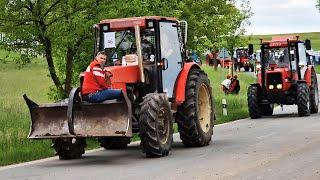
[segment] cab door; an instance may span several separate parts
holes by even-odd
[[[163,92],[166,92],[169,98],[173,97],[173,92],[175,84],[175,82],[182,68],[182,58],[180,48],[180,43],[178,33],[177,24],[174,22],[159,22],[160,34],[161,59],[164,63],[164,67],[162,70],[162,82]]]

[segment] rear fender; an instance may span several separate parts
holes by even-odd
[[[176,81],[175,86],[174,94],[175,100],[177,105],[181,105],[185,100],[185,91],[188,75],[190,71],[190,70],[195,69],[200,69],[199,65],[193,62],[186,62],[184,65],[183,69],[180,72]]]
[[[304,77],[303,75],[304,79],[302,80],[306,81],[306,82],[308,86],[311,86],[311,77],[312,73],[314,73],[315,72],[313,66],[307,66],[309,67],[305,70]]]

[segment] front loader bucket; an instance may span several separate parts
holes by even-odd
[[[125,93],[122,101],[114,100],[108,100],[101,103],[90,103],[81,101],[78,95],[79,93],[79,89],[73,89],[70,94],[68,101],[57,103],[39,105],[34,102],[25,95],[23,96],[29,108],[31,116],[31,126],[28,138],[51,138],[74,137],[94,137],[119,136],[132,137],[132,124],[131,120],[132,116],[131,103]]]
[[[129,115],[129,109],[127,105],[124,101],[109,100],[101,103],[89,103],[83,102],[74,112],[74,117],[73,121],[74,127],[74,133],[78,136],[85,136],[83,137],[92,136],[132,136],[132,133],[128,134],[129,130],[131,133],[131,118]]]
[[[30,100],[25,94],[24,98],[29,108],[31,116],[31,124],[30,131],[28,137],[31,138],[38,138],[62,136],[72,136],[69,131],[68,125],[67,114],[68,105],[66,102],[46,104],[39,105]]]

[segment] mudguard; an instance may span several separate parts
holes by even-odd
[[[188,75],[191,69],[200,69],[199,65],[193,62],[186,62],[184,65],[183,69],[180,72],[176,81],[175,86],[175,92],[174,90],[175,100],[177,105],[181,105],[185,100],[185,91]]]

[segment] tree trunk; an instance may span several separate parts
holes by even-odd
[[[64,90],[65,94],[69,94],[71,90],[72,86],[71,87],[72,83],[73,70],[73,66],[74,50],[70,47],[67,48],[66,61],[66,68],[65,72],[66,70],[65,84],[65,88]]]
[[[58,77],[57,76],[55,68],[53,61],[52,54],[52,47],[50,39],[46,37],[44,37],[40,38],[44,41],[43,43],[44,45],[46,58],[50,75],[55,85],[59,92],[63,94],[64,92],[64,90],[60,81]]]

